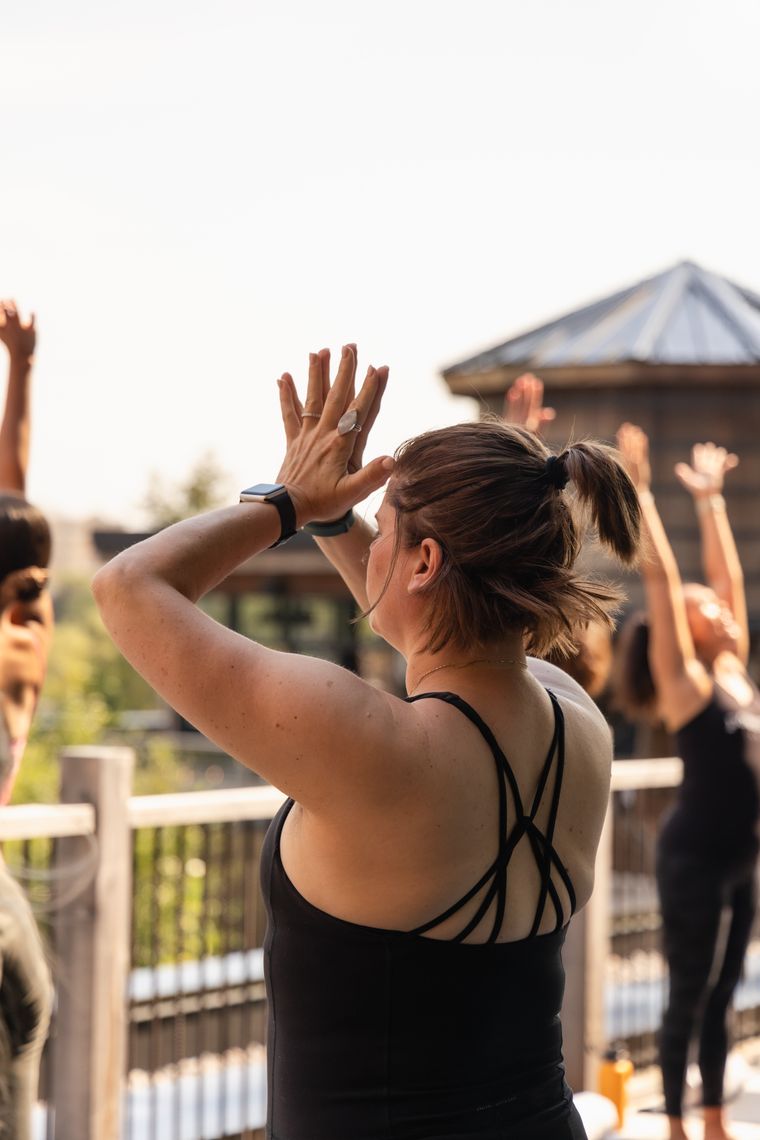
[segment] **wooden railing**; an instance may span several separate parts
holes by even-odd
[[[127,1134],[124,1116],[130,995],[135,975],[130,928],[133,896],[140,885],[133,882],[134,839],[149,828],[175,836],[174,830],[254,825],[258,837],[283,800],[282,794],[269,787],[224,790],[176,795],[131,797],[132,757],[130,750],[119,748],[68,749],[62,756],[61,805],[5,808],[0,815],[0,841],[40,838],[55,839],[55,869],[82,865],[94,852],[93,871],[74,898],[51,915],[58,988],[58,1004],[51,1050],[48,1101],[54,1108],[54,1136],[64,1140],[120,1140]],[[568,1078],[575,1088],[595,1088],[599,1056],[606,1045],[604,986],[610,949],[614,812],[610,812],[600,847],[594,898],[571,925],[566,945],[567,990],[563,1018]],[[649,789],[674,789],[681,780],[680,762],[673,759],[616,762],[613,767],[612,798]],[[251,926],[256,942],[242,946],[243,958],[220,957],[238,971],[237,995],[242,1003],[262,1000],[259,958],[245,958],[260,945],[259,917]],[[194,1005],[184,981],[176,991],[178,1016],[202,1008],[210,1017],[219,994],[204,990]],[[178,1087],[187,1049],[174,1055],[173,1069]],[[246,890],[259,891],[252,867],[246,865]],[[238,1135],[252,1138],[257,1132],[244,1125]],[[172,856],[181,876],[188,864]],[[145,1136],[156,1135],[154,1123]],[[182,1105],[173,1111],[177,1122]]]
[[[619,880],[617,851],[619,844],[619,805],[625,795],[659,793],[666,797],[680,785],[682,777],[682,761],[675,757],[614,761],[612,767],[611,802],[597,854],[594,890],[591,900],[570,925],[565,946],[566,989],[563,1010],[563,1037],[568,1080],[573,1089],[596,1089],[600,1061],[609,1044],[607,1009],[616,889]],[[651,855],[660,807],[649,820],[652,832],[647,849]]]

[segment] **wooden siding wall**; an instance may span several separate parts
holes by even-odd
[[[676,461],[689,459],[692,443],[712,440],[738,453],[741,465],[727,478],[726,501],[745,574],[751,623],[756,633],[760,633],[760,386],[732,386],[729,380],[717,387],[648,385],[645,372],[639,384],[623,388],[547,387],[546,403],[556,409],[557,417],[546,433],[547,444],[557,450],[570,438],[594,437],[613,443],[618,425],[625,420],[639,424],[649,435],[651,443],[654,493],[684,579],[702,581],[698,525],[690,497],[678,482],[673,472]],[[632,606],[642,601],[641,586],[636,575],[623,575]],[[488,397],[489,411],[500,412],[504,396]],[[592,562],[621,576],[618,568],[596,556]]]

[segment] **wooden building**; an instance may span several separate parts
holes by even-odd
[[[745,573],[751,621],[756,641],[760,630],[760,295],[689,262],[685,262],[444,369],[443,376],[452,393],[479,397],[485,411],[501,412],[507,387],[523,372],[532,371],[545,381],[546,401],[558,414],[545,433],[548,444],[557,449],[573,438],[594,437],[613,442],[618,425],[625,420],[639,424],[651,438],[654,492],[685,579],[702,580],[697,525],[690,499],[673,474],[674,463],[689,458],[692,443],[712,440],[739,454],[741,466],[727,478],[726,498]],[[641,601],[641,586],[636,576],[627,577],[631,605]]]
[[[277,649],[305,653],[331,660],[395,691],[400,689],[403,677],[398,656],[385,643],[357,625],[358,608],[343,581],[307,533],[300,532],[276,550],[266,550],[239,566],[210,593],[204,603],[214,617],[228,627]],[[148,537],[149,533],[97,530],[91,535],[99,562],[104,563],[126,548]]]

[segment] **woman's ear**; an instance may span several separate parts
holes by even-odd
[[[418,544],[416,556],[412,563],[407,589],[408,593],[416,593],[429,588],[440,574],[443,566],[443,551],[441,545],[435,539],[425,538]]]

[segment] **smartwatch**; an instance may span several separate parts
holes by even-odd
[[[251,502],[268,503],[274,506],[279,514],[281,530],[280,536],[270,549],[275,547],[285,542],[297,532],[295,509],[286,487],[282,484],[260,483],[244,489],[240,494],[240,502]]]

